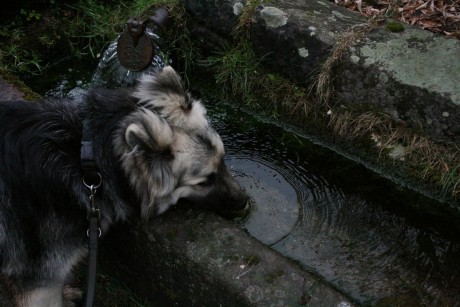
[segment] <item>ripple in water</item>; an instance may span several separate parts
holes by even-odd
[[[299,211],[296,192],[294,188],[283,178],[282,174],[275,169],[271,168],[267,162],[260,158],[246,157],[240,155],[236,156],[230,156],[226,161],[227,166],[247,192],[253,199],[253,206],[250,214],[246,219],[244,223],[246,229],[254,236],[267,245],[272,245],[288,235],[297,223]]]
[[[408,305],[453,305],[460,300],[459,288],[460,280],[460,244],[441,232],[431,217],[418,216],[414,208],[404,211],[399,210],[407,205],[407,198],[401,199],[403,194],[368,172],[358,164],[346,161],[331,153],[302,139],[298,139],[301,145],[291,149],[292,140],[298,138],[273,125],[258,123],[254,119],[231,108],[213,105],[209,107],[213,125],[222,137],[227,151],[226,165],[254,200],[254,210],[243,224],[251,235],[288,257],[297,261],[306,269],[316,274],[346,293],[359,303],[367,304]],[[413,197],[413,207],[417,207],[419,199]],[[291,141],[285,142],[288,137]]]

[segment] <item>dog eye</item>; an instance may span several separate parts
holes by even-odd
[[[211,174],[207,176],[206,180],[203,181],[198,184],[201,186],[209,186],[214,184],[216,180],[217,176],[216,173],[211,173]]]

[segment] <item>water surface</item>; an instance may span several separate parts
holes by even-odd
[[[208,106],[212,119],[212,123],[221,136],[226,146],[227,153],[226,164],[253,199],[255,209],[243,224],[250,234],[287,257],[295,260],[307,270],[317,275],[361,304],[416,305],[454,305],[460,302],[460,250],[458,224],[456,219],[424,212],[423,208],[428,205],[434,205],[431,200],[410,192],[367,170],[360,164],[347,160],[325,148],[309,141],[276,125],[264,123],[236,108],[210,102]]]

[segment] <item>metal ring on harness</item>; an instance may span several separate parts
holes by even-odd
[[[98,227],[98,237],[101,237],[102,236],[102,232],[100,227]],[[89,231],[91,230],[87,229],[87,237],[89,237],[90,236]]]
[[[92,189],[96,189],[100,187],[102,184],[102,177],[100,173],[98,172],[96,172],[99,177],[99,181],[97,185],[92,184],[88,184],[85,180],[85,176],[83,174],[83,182],[86,187],[92,190]]]

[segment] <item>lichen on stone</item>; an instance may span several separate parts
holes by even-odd
[[[263,19],[268,27],[277,28],[286,24],[288,19],[288,14],[285,12],[275,7],[266,7],[261,10],[260,15],[261,19]]]

